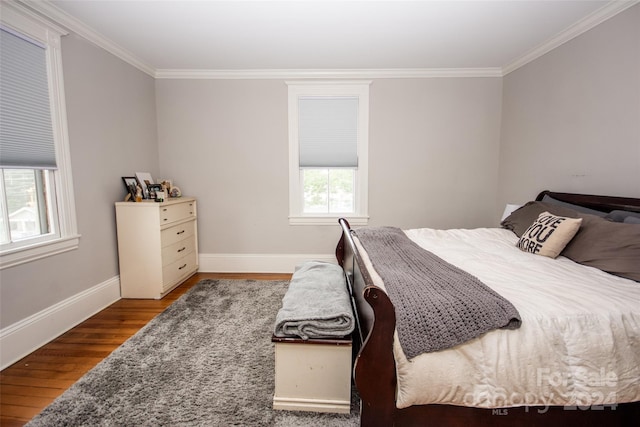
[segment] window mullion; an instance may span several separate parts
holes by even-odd
[[[36,203],[38,212],[39,226],[39,234],[46,234],[50,231],[49,228],[49,214],[46,201],[45,188],[43,181],[43,171],[39,170],[35,170],[35,180]],[[47,187],[46,191],[48,191]]]
[[[0,243],[6,243],[10,242],[10,229],[8,209],[8,203],[6,197],[4,178],[4,171],[0,169],[0,192],[1,210],[0,215],[2,215],[2,230],[0,236]]]

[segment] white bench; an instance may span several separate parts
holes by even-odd
[[[277,410],[289,410],[323,412],[350,413],[351,394],[352,342],[351,336],[340,338],[303,340],[298,338],[282,338],[273,336],[271,341],[275,343],[275,391],[273,399],[273,408]]]

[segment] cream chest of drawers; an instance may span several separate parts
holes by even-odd
[[[196,272],[198,268],[197,229],[197,210],[195,198],[181,197],[160,203],[149,201],[137,202],[116,202],[116,212],[121,292],[122,298],[150,298],[159,299]]]

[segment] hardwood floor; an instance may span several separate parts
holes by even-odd
[[[203,279],[221,279],[290,280],[291,274],[198,273],[160,300],[139,300],[123,299],[118,301],[4,370],[0,374],[0,426],[22,426],[48,405],[87,372],[199,281]]]

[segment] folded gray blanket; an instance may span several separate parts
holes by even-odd
[[[330,338],[343,337],[350,334],[354,329],[355,321],[343,271],[340,266],[324,262],[313,261],[305,263],[298,267],[293,275],[287,291],[282,301],[282,307],[277,314],[274,334],[278,337],[298,337],[303,339],[318,338]]]
[[[356,234],[369,257],[374,268],[381,278],[395,309],[397,319],[396,326],[400,343],[407,357],[412,358],[422,353],[436,351],[455,346],[477,337],[493,329],[502,328],[514,329],[520,327],[521,321],[519,313],[511,303],[473,276],[424,249],[408,238],[402,230],[392,227],[370,227],[356,230]]]

